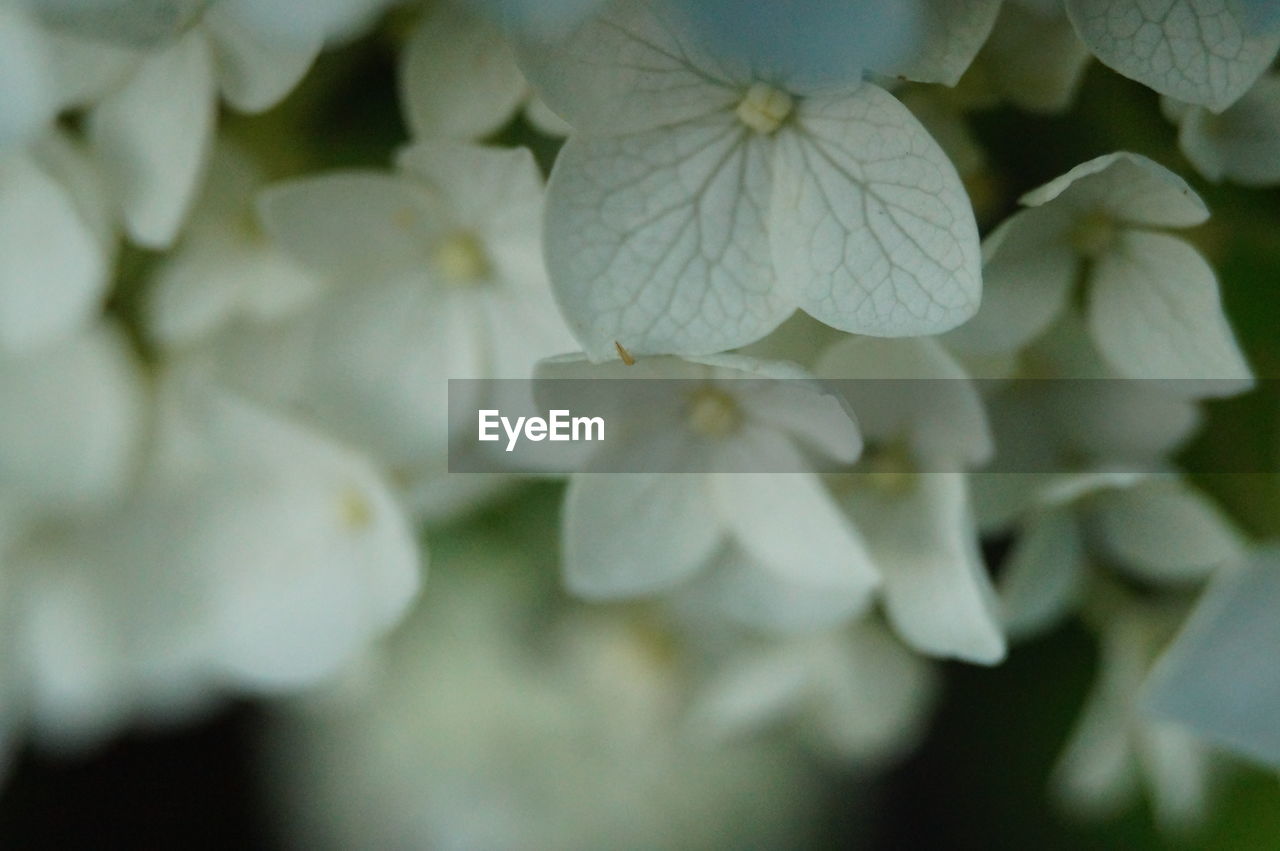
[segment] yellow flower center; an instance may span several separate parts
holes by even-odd
[[[373,508],[365,497],[356,487],[352,486],[346,488],[341,494],[339,507],[341,520],[344,528],[350,532],[359,532],[368,528],[373,523]]]
[[[748,90],[745,96],[736,109],[736,115],[743,124],[761,134],[767,135],[775,132],[790,115],[794,107],[794,100],[786,92],[764,83],[755,83]]]
[[[451,283],[459,285],[470,285],[478,283],[487,278],[491,271],[490,262],[480,241],[470,232],[459,232],[446,237],[437,244],[432,253],[432,263],[445,279]]]
[[[689,424],[695,432],[706,437],[719,438],[728,436],[736,432],[741,425],[743,418],[741,410],[733,396],[720,389],[708,386],[699,390],[694,394],[689,407]]]

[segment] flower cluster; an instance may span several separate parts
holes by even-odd
[[[938,659],[995,665],[1025,639],[1075,617],[1098,638],[1098,678],[1052,781],[1079,812],[1104,812],[1145,788],[1162,825],[1193,825],[1209,808],[1211,741],[1280,767],[1280,685],[1263,649],[1280,641],[1280,566],[1173,461],[1202,424],[1205,401],[1247,393],[1256,384],[1196,235],[1211,210],[1188,182],[1154,158],[1121,149],[1078,163],[1003,209],[982,195],[991,157],[971,131],[972,118],[1000,107],[1053,115],[1071,108],[1092,58],[1157,93],[1186,161],[1208,181],[1280,185],[1280,18],[1269,3],[1240,0],[826,0],[778,5],[737,0],[478,0],[277,2],[273,0],[0,0],[0,746],[86,747],[138,722],[188,718],[233,695],[276,696],[327,684],[283,705],[275,751],[299,832],[342,847],[602,847],[621,834],[635,847],[733,847],[736,835],[798,837],[812,804],[813,754],[865,768],[887,764],[917,743],[938,694]],[[811,472],[576,473],[562,484],[449,472],[449,380],[534,378],[673,378],[703,387],[654,431],[614,449],[637,466],[774,453]],[[363,39],[392,46],[405,137],[388,162],[330,157],[308,118],[343,69],[325,51]],[[1011,542],[995,571],[991,542]],[[427,543],[440,554],[427,580]]]

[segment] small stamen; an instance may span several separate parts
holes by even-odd
[[[689,424],[694,431],[703,436],[714,438],[726,437],[737,431],[741,425],[743,417],[740,407],[732,395],[714,387],[707,387],[697,391],[694,395],[689,408]]]
[[[748,90],[745,96],[736,109],[736,115],[745,125],[759,133],[766,135],[774,133],[791,114],[794,107],[794,101],[788,93],[765,83],[755,83]]]
[[[445,238],[436,245],[432,253],[432,263],[447,281],[455,284],[466,285],[478,283],[488,277],[491,271],[489,260],[480,241],[472,234],[465,232],[459,232]]]

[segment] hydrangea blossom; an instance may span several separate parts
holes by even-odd
[[[550,299],[538,238],[542,214],[543,184],[529,153],[440,141],[419,143],[398,154],[398,173],[352,172],[323,175],[275,185],[259,201],[266,229],[288,253],[327,283],[330,291],[305,317],[302,405],[330,429],[370,450],[415,491],[412,500],[428,514],[447,513],[456,501],[487,482],[443,480],[448,447],[448,378],[527,378],[537,359],[571,349],[571,341]]]
[[[1141,698],[1148,673],[1182,612],[1178,610],[1120,600],[1101,618],[1101,668],[1078,722],[1054,771],[1053,784],[1061,803],[1071,810],[1097,817],[1115,815],[1145,790],[1158,822],[1168,830],[1184,832],[1204,822],[1210,802],[1212,767],[1209,749],[1184,729],[1142,715]]]
[[[280,734],[274,756],[291,828],[306,845],[378,849],[389,846],[592,849],[615,843],[620,835],[643,847],[717,848],[729,841],[785,846],[796,840],[795,816],[805,811],[812,777],[788,747],[763,739],[732,749],[716,748],[686,733],[682,715],[691,666],[687,654],[666,652],[674,637],[635,609],[614,618],[574,607],[547,623],[539,615],[543,599],[527,558],[492,545],[471,545],[435,573],[436,593],[349,689],[308,704],[286,706],[276,725]]]
[[[838,622],[864,609],[877,580],[862,543],[815,472],[807,474],[806,451],[824,460],[852,463],[862,448],[856,424],[840,401],[804,383],[808,373],[788,364],[764,362],[742,356],[724,355],[697,359],[667,357],[592,366],[576,356],[543,363],[538,370],[542,378],[679,378],[694,385],[690,399],[671,398],[658,425],[601,452],[571,479],[566,495],[563,524],[565,581],[571,591],[592,600],[656,594],[697,578],[716,589],[716,596],[737,598],[739,612],[766,623],[802,623],[812,629],[820,622]],[[599,474],[591,469],[642,469],[658,456],[677,460],[681,469],[712,472]],[[729,472],[762,457],[776,459],[779,472]],[[778,379],[765,384],[747,379]]]
[[[1158,718],[1183,724],[1197,735],[1273,766],[1280,766],[1280,742],[1274,722],[1280,702],[1280,683],[1270,659],[1280,625],[1275,616],[1280,600],[1280,565],[1274,545],[1251,553],[1248,565],[1241,570],[1221,574],[1172,647],[1162,657],[1147,690],[1148,709]]]
[[[1093,342],[1115,374],[1134,379],[1217,379],[1209,382],[1167,382],[1166,387],[1193,395],[1228,395],[1248,387],[1252,377],[1223,313],[1214,271],[1194,247],[1162,230],[1198,225],[1210,215],[1201,200],[1182,179],[1143,156],[1121,152],[1091,160],[1021,198],[1026,208],[1002,224],[984,243],[987,308],[950,338],[956,345],[979,352],[1017,349],[1038,335],[1068,308],[1070,294],[1082,278],[1087,289],[1086,321]]]
[[[709,52],[682,33],[670,9],[627,3],[611,6],[553,49],[538,44],[522,51],[522,67],[548,105],[574,128],[550,180],[546,238],[548,267],[560,305],[588,355],[597,361],[611,355],[616,341],[635,353],[706,354],[760,339],[799,308],[840,329],[888,337],[940,332],[968,319],[978,307],[980,288],[978,248],[972,212],[953,166],[910,113],[883,89],[857,79],[809,88],[785,75],[785,69],[756,68]],[[974,11],[962,3],[943,18],[963,23]],[[963,69],[971,54],[956,60]]]

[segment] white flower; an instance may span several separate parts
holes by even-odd
[[[521,52],[522,66],[542,98],[574,128],[549,181],[546,235],[547,263],[559,302],[584,349],[594,361],[612,356],[615,341],[636,353],[705,354],[760,340],[798,308],[837,328],[885,337],[940,332],[967,319],[977,308],[981,286],[976,229],[969,203],[952,165],[908,110],[883,89],[855,79],[843,87],[811,89],[701,50],[659,8],[637,2],[611,7],[554,48],[535,43]],[[946,7],[962,18],[973,13],[966,4]]]
[[[570,349],[572,343],[551,301],[538,239],[544,190],[531,154],[525,150],[506,150],[440,141],[416,145],[401,152],[399,173],[345,172],[291,181],[266,189],[260,202],[265,228],[287,252],[328,283],[329,290],[307,317],[304,405],[326,428],[369,450],[419,492],[413,499],[428,513],[451,510],[454,496],[497,481],[496,477],[446,477],[448,378],[528,378],[537,359]]]
[[[266,237],[256,217],[254,202],[264,180],[254,163],[238,150],[224,145],[214,153],[204,194],[193,211],[182,238],[160,266],[149,292],[145,312],[145,327],[152,340],[166,347],[195,343],[243,320],[251,324],[267,324],[284,321],[313,303],[320,293],[320,283]]]
[[[1103,63],[1161,93],[1220,112],[1237,100],[1272,63],[1280,46],[1280,32],[1253,31],[1254,21],[1247,17],[1243,6],[1216,0],[1066,0],[1065,7],[1082,40]]]
[[[513,49],[498,26],[454,0],[433,4],[421,17],[400,56],[399,84],[402,110],[414,138],[449,137],[478,140],[499,130],[520,109],[534,126],[549,135],[566,135],[568,127],[535,98],[516,62]]]
[[[98,512],[84,512],[36,528],[7,553],[5,572],[11,610],[5,642],[25,673],[20,696],[39,738],[54,746],[76,746],[94,741],[133,719],[187,714],[229,691],[274,692],[312,683],[346,664],[399,618],[418,589],[420,555],[407,523],[384,482],[364,458],[310,430],[234,396],[196,376],[169,373],[157,392],[151,440],[138,484]]]
[[[731,355],[685,360],[672,357],[641,359],[633,367],[619,363],[591,366],[580,358],[544,362],[537,371],[540,378],[661,378],[682,380],[678,387],[660,392],[645,408],[654,413],[647,429],[632,429],[621,443],[603,448],[587,463],[586,470],[684,469],[688,472],[602,474],[592,471],[573,475],[566,496],[563,525],[565,582],[573,593],[594,600],[657,594],[697,579],[707,599],[735,599],[740,614],[759,623],[809,629],[844,620],[865,608],[877,580],[862,543],[816,474],[801,472],[811,468],[804,453],[845,463],[855,460],[861,447],[857,427],[842,404],[804,380],[808,375],[796,367]],[[724,472],[765,467],[783,472]]]
[[[1090,160],[1020,199],[1028,207],[1002,224],[984,243],[987,299],[979,316],[949,337],[954,345],[977,352],[1006,351],[1025,345],[1068,309],[1070,294],[1082,277],[1087,288],[1086,319],[1091,339],[1109,366],[1123,378],[1214,379],[1164,382],[1164,391],[1189,395],[1229,395],[1249,387],[1252,377],[1224,315],[1214,271],[1191,244],[1161,231],[1203,223],[1209,215],[1202,201],[1182,179],[1143,156],[1121,152]]]
[[[1280,716],[1280,682],[1273,652],[1280,642],[1280,555],[1274,546],[1256,551],[1245,570],[1222,573],[1173,645],[1167,650],[1152,675],[1147,702],[1148,710],[1159,718],[1183,724],[1199,736],[1280,769],[1280,732],[1274,720]]]
[[[164,248],[173,242],[199,189],[213,145],[219,96],[240,112],[260,113],[284,98],[310,67],[320,48],[320,39],[286,44],[265,39],[237,17],[232,3],[217,3],[201,13],[199,20],[174,38],[133,54],[123,78],[96,100],[87,115],[87,134],[121,209],[126,230],[137,243],[150,248]]]
[[[853,473],[831,478],[831,488],[864,540],[883,584],[880,592],[889,622],[908,645],[926,654],[988,664],[1004,659],[1005,645],[997,602],[980,549],[964,471],[987,461],[993,448],[981,400],[962,369],[934,339],[886,340],[852,337],[831,347],[817,362],[816,374],[836,381],[833,385],[858,415],[867,447]]]
[[[1037,633],[1054,626],[1080,603],[1104,570],[1114,570],[1132,579],[1170,588],[1191,588],[1221,568],[1240,560],[1243,548],[1241,535],[1215,504],[1175,476],[1165,474],[1150,476],[1113,473],[1063,475],[1042,489],[1037,503],[1028,508],[999,584],[1006,626],[1015,638]]]
[[[96,173],[74,144],[57,134],[27,148],[0,154],[0,268],[0,351],[27,352],[70,338],[90,326],[98,316],[109,285],[109,267],[112,256],[108,216],[103,209],[107,198]]]
[[[1230,180],[1248,186],[1266,186],[1280,183],[1280,73],[1266,73],[1238,100],[1220,114],[1165,98],[1163,104],[1167,116],[1179,125],[1179,144],[1182,151],[1201,174],[1214,181]]]
[[[1131,804],[1145,785],[1158,824],[1167,830],[1186,830],[1196,826],[1206,818],[1209,803],[1211,764],[1208,749],[1183,729],[1142,716],[1140,705],[1143,687],[1153,662],[1172,632],[1179,611],[1120,600],[1102,619],[1100,671],[1077,724],[1055,769],[1052,783],[1063,805],[1077,813],[1095,817],[1115,815]]]
[[[51,347],[18,356],[0,352],[0,501],[41,511],[67,511],[100,505],[121,494],[133,473],[143,427],[143,393],[141,377],[118,328],[98,327]]]
[[[547,609],[548,599],[527,556],[470,538],[457,542],[459,557],[435,566],[433,594],[372,662],[353,693],[295,701],[277,723],[272,774],[298,840],[309,847],[359,849],[411,848],[594,849],[624,844],[640,848],[715,849],[728,845],[788,847],[797,839],[787,831],[805,808],[812,778],[792,748],[758,740],[725,747],[685,734],[682,715],[690,667],[673,634],[642,620],[643,612]]]
[[[862,770],[873,769],[900,757],[920,740],[937,692],[938,682],[932,665],[900,644],[880,623],[866,618],[843,629],[765,642],[740,642],[700,686],[690,713],[690,722],[699,733],[719,739],[746,737],[782,722],[795,724],[797,733],[819,753],[847,761]]]

